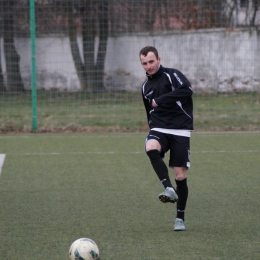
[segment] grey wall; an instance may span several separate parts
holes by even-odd
[[[122,37],[110,39],[108,50],[106,66],[106,72],[110,80],[107,86],[113,88],[123,86],[123,84],[115,85],[119,82],[122,83],[125,78],[125,89],[136,89],[140,88],[140,84],[144,79],[144,73],[139,62],[138,55],[140,49],[146,45],[155,45],[159,51],[164,66],[173,67],[182,71],[191,81],[194,89],[198,92],[218,92],[241,91],[260,91],[260,41],[259,37],[255,31],[251,33],[244,30],[228,31],[222,30],[203,30],[194,32],[180,34],[157,36]]]
[[[260,46],[259,37],[256,31],[251,32],[244,30],[240,30],[228,31],[224,29],[219,29],[215,30],[204,30],[161,35],[150,35],[110,37],[108,41],[105,68],[104,82],[107,89],[115,91],[122,90],[135,91],[139,91],[142,83],[145,78],[145,74],[140,64],[138,55],[141,48],[147,45],[155,45],[158,50],[162,60],[162,65],[172,67],[180,70],[188,77],[192,84],[195,92],[220,92],[243,91],[260,91]],[[80,89],[79,83],[71,55],[69,41],[67,37],[57,37],[37,38],[36,42],[37,52],[36,58],[37,64],[37,88],[48,90],[57,90],[76,91]],[[18,38],[16,41],[17,50],[21,57],[21,71],[24,82],[27,89],[31,89],[31,80],[30,76],[31,72],[30,62],[31,58],[30,49],[30,40]],[[2,63],[3,69],[5,72],[5,64],[2,52]],[[79,37],[79,46],[82,40]]]

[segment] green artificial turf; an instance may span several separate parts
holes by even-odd
[[[191,139],[191,168],[188,173],[189,197],[186,213],[186,232],[173,232],[173,224],[176,212],[175,205],[163,204],[158,199],[158,194],[164,190],[143,151],[145,134],[59,134],[0,135],[0,154],[5,154],[0,181],[0,230],[1,234],[0,259],[20,259],[59,260],[68,259],[68,251],[71,243],[78,238],[87,236],[96,242],[100,250],[101,260],[169,260],[180,259],[185,260],[260,259],[260,226],[259,222],[260,208],[259,196],[260,170],[260,133],[235,133],[203,134],[193,133]]]

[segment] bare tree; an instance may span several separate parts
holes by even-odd
[[[85,85],[86,89],[90,92],[92,92],[94,88],[95,72],[95,48],[96,24],[95,7],[91,1],[87,1],[81,6],[80,7],[80,12],[82,23],[82,36],[83,56],[85,64],[86,77],[86,81]]]
[[[156,15],[156,9],[155,7],[156,1],[154,1],[146,0],[145,3],[146,8],[145,17],[145,29],[150,32],[153,31],[153,26],[155,21]]]
[[[256,25],[256,21],[257,17],[260,7],[260,0],[254,0],[242,2],[238,0],[225,0],[225,10],[228,20],[228,25],[231,27],[242,26],[247,27],[245,26],[255,27]],[[244,20],[243,21],[239,21],[238,16],[239,16],[239,12],[243,12],[245,16]]]
[[[79,1],[70,0],[63,5],[66,11],[68,18],[68,28],[71,50],[73,58],[82,89],[84,89],[90,92],[98,92],[104,89],[103,83],[105,58],[106,54],[106,48],[109,31],[108,4],[109,1],[103,0],[94,1],[92,0],[77,0]],[[82,37],[83,57],[81,57],[77,40],[79,31],[78,33],[79,26],[76,26],[77,19],[80,19]],[[98,36],[99,40],[96,63],[95,60],[95,38]]]
[[[252,0],[252,6],[253,12],[252,17],[250,21],[250,26],[253,26],[251,27],[255,26],[255,24],[257,12],[259,10],[260,4],[260,0]]]
[[[0,93],[3,92],[7,91],[6,90],[4,83],[3,72],[1,60],[2,60],[2,44],[0,44]],[[3,20],[1,16],[0,17],[0,24],[1,28],[0,31],[2,35],[3,29]],[[0,4],[2,5],[1,1]]]
[[[6,91],[4,83],[3,73],[1,61],[0,64],[0,93],[3,92],[5,92]],[[0,62],[1,60],[1,47],[0,49]]]
[[[74,6],[73,1],[69,2],[70,5],[65,7],[68,17],[68,30],[70,43],[71,51],[75,66],[79,80],[81,85],[81,89],[85,89],[86,87],[86,71],[84,63],[81,58],[79,47],[77,41],[77,29],[75,23],[75,10]]]
[[[2,89],[7,89],[5,90],[16,92],[24,92],[25,90],[20,71],[20,56],[16,50],[14,39],[14,18],[15,10],[14,12],[16,1],[14,0],[7,1],[0,1],[0,8],[2,15],[2,31],[4,50],[6,64],[7,84],[5,88],[4,88],[2,84]],[[3,85],[3,77],[1,80]],[[2,70],[1,73],[2,76]]]
[[[238,11],[238,0],[225,0],[225,6],[224,10],[225,10],[228,22],[228,26],[231,27],[235,27],[237,25],[238,21],[237,15]]]
[[[98,21],[99,43],[97,55],[96,66],[95,65],[96,81],[95,92],[98,92],[103,90],[104,88],[103,83],[104,69],[106,52],[108,36],[109,34],[109,29],[108,8],[108,1],[106,0],[100,0],[98,4]]]

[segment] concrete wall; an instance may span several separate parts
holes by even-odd
[[[222,92],[245,91],[260,91],[260,38],[256,31],[251,32],[244,30],[240,30],[228,31],[224,29],[218,29],[214,30],[204,30],[185,32],[177,34],[128,36],[114,37],[110,37],[108,41],[105,68],[104,82],[107,89],[113,91],[125,90],[130,91],[139,91],[142,83],[146,77],[140,64],[138,55],[141,48],[147,45],[155,45],[157,48],[162,59],[162,65],[172,67],[178,69],[184,73],[190,80],[196,92]],[[36,60],[37,62],[37,88],[47,90],[78,91],[80,87],[77,75],[70,50],[69,39],[66,37],[57,37],[37,38],[36,44],[37,50]],[[27,89],[31,89],[31,68],[30,39],[19,39],[16,39],[17,50],[21,57],[21,71],[23,80]],[[5,72],[5,65],[2,52],[2,63],[3,69]],[[79,46],[82,40],[79,38]]]

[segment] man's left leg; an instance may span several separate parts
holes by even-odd
[[[180,231],[185,230],[184,221],[185,212],[188,195],[187,175],[187,168],[183,167],[174,167],[175,181],[177,186],[177,190],[176,191],[179,198],[179,200],[177,202],[177,214],[175,222],[175,226],[174,230],[176,231]]]
[[[175,180],[177,187],[177,194],[179,198],[177,205],[177,215],[175,221],[175,226],[174,231],[180,231],[185,230],[184,219],[185,212],[188,195],[187,175],[187,171],[190,166],[190,138],[185,136],[172,136],[171,140],[170,159],[169,166],[174,169]]]

